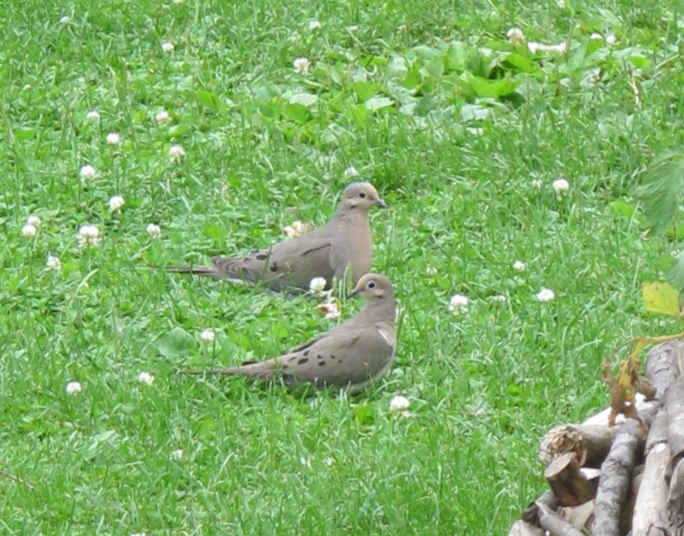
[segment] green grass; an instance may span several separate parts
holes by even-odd
[[[110,2],[12,1],[4,5],[0,54],[1,129],[0,134],[0,471],[0,531],[4,534],[473,534],[501,534],[545,485],[536,456],[537,440],[553,424],[577,420],[607,405],[607,391],[599,381],[601,360],[633,334],[671,333],[675,326],[645,314],[638,295],[643,282],[660,278],[676,245],[643,236],[643,217],[632,199],[641,172],[656,152],[682,140],[681,16],[658,2],[602,1],[588,8],[578,4],[502,2],[284,2]],[[330,327],[311,301],[256,292],[217,281],[166,274],[145,266],[207,260],[210,254],[236,254],[283,238],[283,227],[297,219],[319,225],[332,214],[349,165],[374,184],[393,208],[371,216],[377,252],[373,268],[393,280],[402,312],[397,364],[380,386],[353,400],[324,395],[306,400],[237,380],[177,377],[175,370],[271,356]],[[568,54],[543,54],[544,61],[506,43],[506,31],[518,25],[531,41],[570,43]],[[101,246],[80,249],[76,234],[84,224],[97,224],[103,238]],[[388,404],[396,393],[411,398],[411,419],[394,418]],[[449,298],[457,292],[471,299],[467,314],[449,314]],[[32,213],[42,220],[34,239],[22,237],[22,228]],[[313,63],[309,76],[294,74],[292,61],[307,56]],[[572,186],[566,195],[555,195],[550,183],[563,175]],[[172,165],[167,151],[177,142],[186,148],[185,159]],[[120,214],[109,214],[108,200],[119,193],[127,201]],[[97,176],[81,186],[78,171],[87,163],[97,168]],[[617,35],[617,47],[589,39],[592,32]],[[542,286],[554,290],[556,300],[541,304],[534,297]],[[199,334],[208,327],[218,332],[215,345],[201,344]],[[48,253],[61,258],[60,272],[44,270]],[[161,238],[152,240],[144,230],[151,221],[161,224]],[[160,127],[153,116],[165,108],[173,122]],[[80,381],[83,393],[68,396],[67,382]],[[152,387],[137,381],[143,370],[155,376]],[[106,145],[108,132],[120,133],[120,146]],[[343,306],[343,319],[361,306],[350,301]],[[309,32],[310,19],[321,20],[321,30]],[[516,259],[527,263],[524,273],[512,269]],[[100,121],[86,120],[88,110],[98,110]],[[172,54],[162,52],[163,41],[176,45]],[[640,91],[636,104],[632,76]]]

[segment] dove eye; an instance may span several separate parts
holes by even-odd
[[[367,284],[367,288],[372,289],[376,287],[376,283],[373,281],[372,281]]]
[[[359,196],[362,198],[366,198],[366,193],[364,192],[360,192]]]

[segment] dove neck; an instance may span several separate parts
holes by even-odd
[[[368,222],[368,212],[360,207],[350,206],[344,206],[339,210],[338,210],[333,218],[339,222],[346,223],[359,223]]]
[[[367,304],[366,309],[371,316],[376,320],[381,320],[394,323],[396,312],[396,302],[393,296],[388,296],[386,295],[381,298],[375,297],[370,299]]]

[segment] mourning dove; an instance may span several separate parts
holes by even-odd
[[[386,276],[371,273],[362,276],[350,296],[359,295],[366,297],[367,303],[364,309],[342,324],[326,332],[320,336],[277,357],[260,362],[247,362],[235,367],[202,371],[189,371],[188,374],[211,374],[240,375],[267,382],[281,378],[288,387],[310,384],[319,389],[329,388],[351,394],[359,393],[386,374],[394,360],[396,349],[396,332],[395,327],[396,305],[392,284]]]
[[[373,245],[367,212],[374,206],[388,208],[372,184],[364,182],[354,182],[344,190],[339,208],[330,221],[324,226],[267,248],[255,251],[242,258],[213,257],[211,266],[167,266],[166,271],[200,274],[242,282],[252,285],[261,284],[274,291],[289,290],[308,290],[312,278],[323,277],[326,281],[326,288],[331,288],[334,280],[342,280],[349,266],[353,286],[370,270],[373,258]]]

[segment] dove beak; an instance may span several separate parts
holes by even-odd
[[[390,207],[383,199],[379,198],[376,201],[376,205],[381,208],[384,209],[389,209]]]
[[[363,287],[357,287],[353,289],[353,290],[348,296],[349,298],[354,297],[358,295],[361,291]]]

